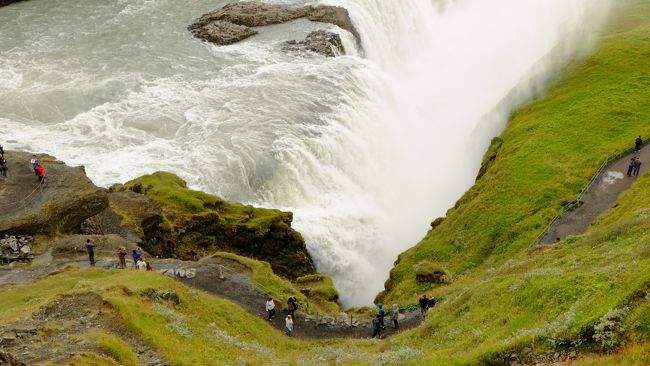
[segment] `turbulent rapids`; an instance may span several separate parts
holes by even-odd
[[[218,47],[194,39],[186,27],[197,17],[227,3],[213,0],[91,0],[82,2],[31,0],[0,9],[0,142],[9,148],[51,153],[71,164],[84,165],[96,184],[108,185],[158,170],[174,171],[195,187],[230,199],[294,211],[295,228],[303,233],[319,271],[333,276],[345,305],[368,304],[380,289],[396,256],[422,237],[432,219],[443,214],[472,183],[489,140],[503,128],[512,109],[535,96],[566,61],[585,52],[609,9],[610,0],[331,0],[322,2],[347,8],[360,35],[363,51],[357,49],[352,35],[331,25],[299,19],[286,24],[261,27],[258,35],[232,46]],[[348,55],[340,57],[303,56],[284,52],[282,45],[287,39],[301,39],[318,28],[339,32]],[[306,1],[276,1],[300,6]]]

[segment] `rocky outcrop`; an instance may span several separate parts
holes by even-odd
[[[328,31],[319,30],[312,32],[302,41],[288,41],[285,48],[290,51],[305,51],[314,52],[329,57],[333,57],[345,54],[345,50],[339,35]]]
[[[317,22],[333,24],[353,34],[360,44],[360,37],[350,18],[348,11],[344,8],[332,6],[305,6],[297,8],[292,8],[284,5],[270,4],[255,1],[250,2],[232,3],[227,5],[216,11],[205,14],[189,27],[193,34],[199,38],[220,45],[228,45],[247,38],[258,33],[253,28],[267,25],[284,23],[295,19],[304,18]]]
[[[25,1],[23,0],[0,0],[0,7],[6,6],[16,2]]]
[[[8,263],[16,261],[27,261],[33,258],[32,248],[33,238],[30,236],[5,236],[5,238],[0,240],[0,263]]]
[[[40,234],[52,236],[61,233],[77,233],[83,221],[98,214],[108,206],[107,192],[95,186],[87,177],[83,167],[70,167],[50,156],[44,155],[39,156],[39,160],[45,168],[46,178],[44,184],[39,184],[29,163],[31,154],[19,152],[8,152],[6,156],[8,161],[9,175],[0,186],[0,235],[33,235]]]

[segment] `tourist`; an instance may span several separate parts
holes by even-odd
[[[93,266],[95,265],[94,254],[94,241],[90,239],[87,239],[86,243],[86,247],[89,259],[90,265]]]
[[[125,247],[122,246],[118,248],[117,254],[119,262],[119,268],[121,269],[125,269],[126,267],[126,262],[125,258],[127,254],[127,251]]]
[[[4,178],[8,176],[8,174],[7,162],[4,156],[4,154],[0,154],[0,172]]]
[[[142,255],[142,252],[138,253],[137,250],[133,250],[132,252],[132,256],[133,260],[134,268],[138,268],[137,265],[138,261],[141,259]]]
[[[291,337],[293,332],[293,328],[294,322],[291,314],[288,314],[285,320],[286,332],[286,333],[287,336]]]
[[[639,135],[635,141],[635,152],[638,152],[641,148],[643,144],[643,140],[642,139]]]
[[[145,262],[143,257],[139,257],[136,263],[136,266],[139,271],[146,271],[147,269],[147,263]]]
[[[145,262],[146,264],[146,271],[153,271],[153,269],[150,262]]]
[[[425,315],[427,310],[428,305],[428,301],[425,294],[423,294],[419,300],[420,309],[422,317],[424,318]]]
[[[380,303],[379,305],[378,303],[378,314],[377,314],[379,318],[378,318],[381,325],[382,329],[385,329],[384,319],[385,313],[383,306],[384,305]]]
[[[633,174],[636,177],[640,176],[639,175],[641,164],[642,164],[639,157],[636,157],[634,165]]]
[[[428,300],[427,308],[430,309],[431,309],[436,305],[437,301],[434,296],[431,296]]]
[[[373,338],[378,337],[380,340],[382,337],[381,324],[379,315],[378,313],[372,321],[373,329],[372,339]]]
[[[272,298],[269,298],[267,302],[266,303],[266,310],[268,314],[268,321],[271,321],[272,318],[275,314],[275,304]]]
[[[394,327],[394,329],[398,329],[399,327],[398,320],[399,312],[399,308],[397,304],[393,304],[392,307],[391,315],[391,319],[393,323]]]
[[[42,184],[44,180],[45,174],[44,168],[41,164],[37,163],[36,172],[36,173],[38,177],[39,184]]]
[[[2,145],[0,145],[0,155],[4,155],[5,153],[4,149]]]
[[[38,176],[38,172],[37,168],[38,164],[38,159],[36,155],[32,155],[31,160],[30,158],[30,163],[32,167],[34,170],[35,175]]]
[[[631,177],[632,175],[635,164],[635,161],[636,157],[632,157],[630,160],[628,167],[627,174],[628,177]]]
[[[291,296],[288,300],[287,302],[288,306],[288,311],[293,319],[295,319],[295,311],[296,311],[298,307],[297,300],[295,297]]]

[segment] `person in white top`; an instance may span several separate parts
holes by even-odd
[[[292,336],[293,330],[293,326],[294,322],[292,317],[290,313],[286,318],[285,320],[286,330],[286,335],[290,337]]]
[[[268,319],[270,322],[272,318],[275,314],[275,304],[272,298],[269,298],[267,302],[266,303],[266,310],[268,314]]]
[[[143,259],[142,257],[141,257],[136,264],[138,270],[142,271],[146,271],[147,264],[146,263]]]

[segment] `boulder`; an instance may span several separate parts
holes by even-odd
[[[0,195],[0,202],[7,202],[12,203],[0,212],[0,234],[16,235],[31,234],[40,234],[52,236],[62,233],[70,233],[78,231],[81,224],[84,220],[101,212],[109,205],[106,191],[95,186],[88,178],[83,167],[70,167],[50,156],[40,155],[39,160],[46,170],[46,181],[42,186],[34,176],[32,168],[24,162],[29,162],[32,154],[23,152],[6,152],[10,174],[6,180]]]
[[[282,23],[301,18],[306,18],[312,21],[332,24],[350,32],[355,36],[358,44],[360,44],[360,37],[350,18],[348,11],[344,8],[324,5],[315,6],[291,7],[285,5],[264,3],[256,1],[228,4],[216,11],[205,14],[188,28],[196,37],[220,45],[228,45],[245,39],[258,33],[251,27],[257,27]]]
[[[285,49],[292,51],[308,51],[320,54],[329,57],[333,57],[345,54],[345,50],[340,37],[338,34],[322,30],[318,30],[310,33],[303,41],[288,41]]]

